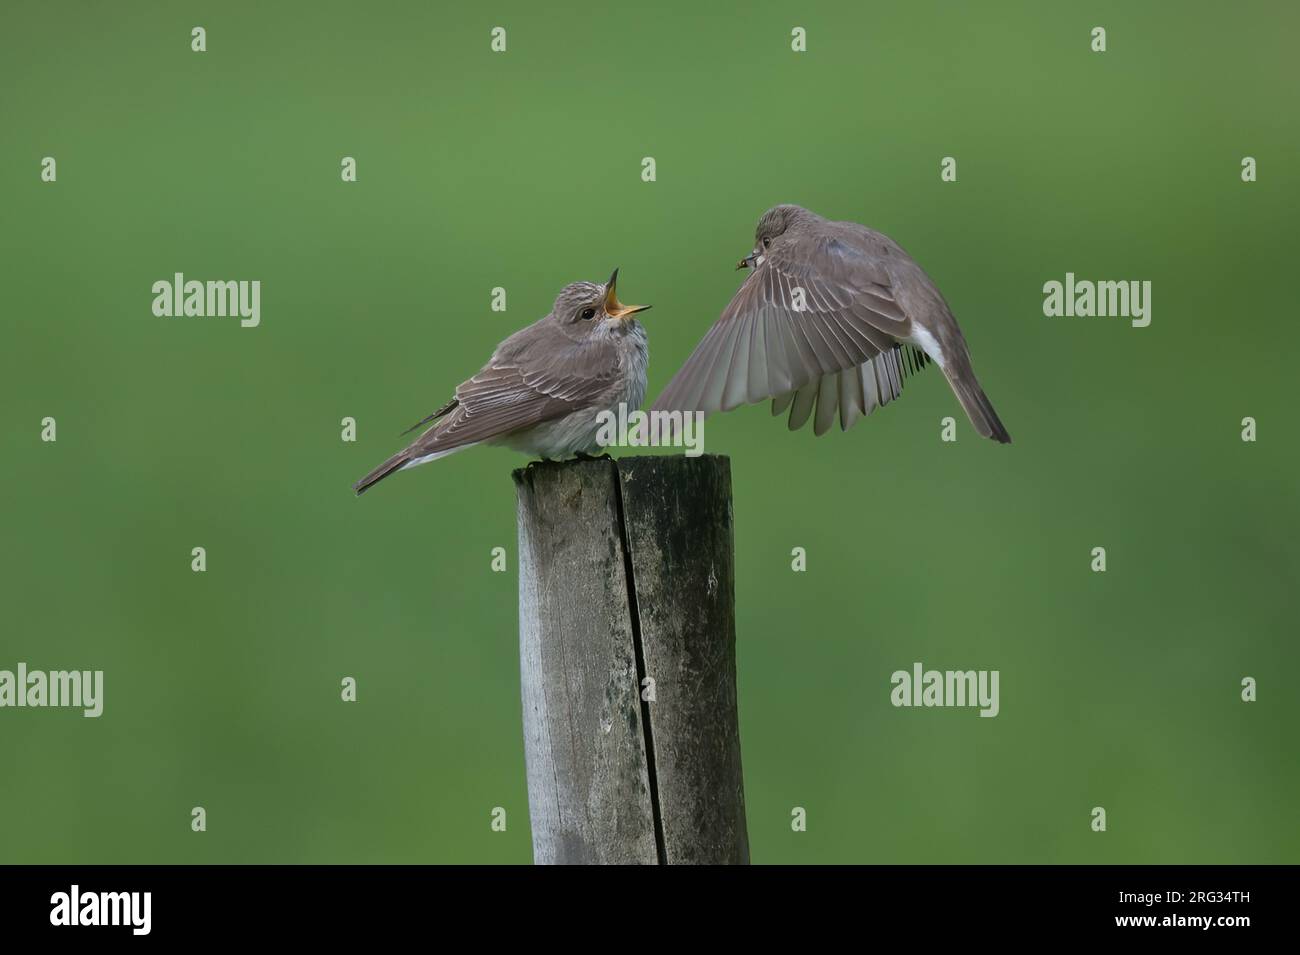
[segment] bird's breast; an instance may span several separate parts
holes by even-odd
[[[634,323],[633,327],[628,331],[620,348],[620,356],[623,370],[619,387],[612,403],[615,408],[621,402],[626,404],[629,411],[640,408],[646,394],[648,373],[648,339],[644,329],[639,323]]]

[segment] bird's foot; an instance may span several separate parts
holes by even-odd
[[[613,459],[609,453],[605,453],[598,456],[594,456],[578,450],[575,454],[576,460],[583,461],[599,461],[603,460],[612,461]]]

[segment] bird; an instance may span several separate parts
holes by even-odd
[[[818,437],[831,427],[838,411],[842,431],[901,394],[904,378],[932,362],[939,367],[978,434],[1008,444],[1010,436],[976,378],[967,343],[946,301],[928,275],[892,238],[857,223],[828,220],[798,205],[782,204],[768,209],[757,222],[753,249],[735,268],[751,270],[720,316],[652,405],[651,413],[669,411],[712,413],[771,399],[773,416],[789,410],[788,429],[800,430],[812,415]]]
[[[392,456],[352,485],[358,496],[393,473],[438,459],[479,444],[502,445],[550,460],[586,455],[597,449],[603,411],[617,413],[620,403],[639,409],[646,392],[649,345],[644,328],[633,316],[651,307],[647,305],[623,305],[616,296],[617,268],[606,283],[578,282],[566,286],[558,295],[549,314],[505,339],[481,370],[456,388],[453,397],[405,432],[436,422],[405,448]]]

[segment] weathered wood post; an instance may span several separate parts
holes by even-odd
[[[736,704],[732,510],[729,459],[707,454],[699,457],[661,456],[535,464],[514,472],[518,501],[520,653],[527,780],[535,862],[541,863],[745,863],[749,861]]]

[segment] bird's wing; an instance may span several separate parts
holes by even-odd
[[[910,334],[910,323],[895,299],[889,273],[881,262],[858,243],[833,235],[816,235],[777,244],[749,276],[694,351],[653,404],[653,409],[713,412],[798,392],[844,370],[871,365],[883,354],[895,354],[896,339]],[[894,370],[894,358],[884,360],[890,367],[870,370],[873,375],[886,378]],[[802,310],[796,299],[802,289]]]
[[[459,398],[452,398],[452,399],[427,416],[416,423],[401,433],[404,435],[416,429],[429,422],[443,417],[456,408],[459,402]]]
[[[501,349],[483,369],[456,388],[455,405],[442,420],[419,437],[407,450],[410,459],[491,439],[590,407],[606,397],[617,382],[620,360],[615,346],[609,341],[580,342],[569,340],[563,333],[540,325],[538,335],[503,354]]]
[[[773,398],[772,414],[779,417],[789,407],[789,430],[798,430],[813,416],[815,434],[819,436],[829,430],[838,411],[842,430],[846,430],[859,419],[901,395],[904,380],[927,365],[931,361],[923,351],[910,345],[895,345],[869,361],[845,370],[823,376],[799,389]]]

